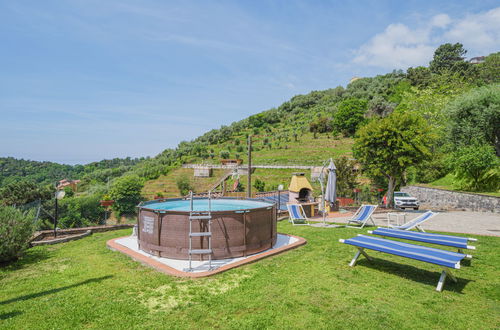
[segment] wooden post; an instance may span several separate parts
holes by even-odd
[[[251,198],[251,169],[252,171],[251,162],[251,156],[252,142],[251,135],[249,135],[248,138],[248,171],[247,190],[247,198]]]

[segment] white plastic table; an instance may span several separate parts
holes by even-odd
[[[387,213],[387,227],[390,227],[391,217],[394,217],[398,226],[402,225],[402,224],[406,223],[406,213],[398,212],[396,213]],[[402,222],[400,221],[402,218]]]

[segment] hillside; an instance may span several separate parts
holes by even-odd
[[[474,65],[464,60],[463,56],[448,56],[447,52],[465,53],[461,44],[446,44],[438,48],[429,67],[408,68],[407,72],[397,71],[382,75],[357,79],[347,85],[296,96],[278,106],[225,126],[211,130],[191,141],[183,141],[175,148],[167,149],[152,158],[106,160],[85,165],[68,166],[47,162],[35,162],[5,158],[0,160],[0,199],[5,205],[7,200],[2,194],[9,195],[9,201],[28,203],[41,194],[32,186],[17,183],[24,180],[33,181],[37,184],[48,184],[64,178],[83,180],[75,197],[64,199],[61,213],[66,217],[69,226],[96,221],[95,215],[78,218],[92,204],[97,214],[105,212],[97,205],[100,198],[119,198],[124,190],[133,197],[124,196],[123,200],[127,205],[120,209],[120,214],[133,213],[138,202],[160,193],[167,197],[180,197],[177,180],[185,177],[194,191],[203,192],[212,187],[226,171],[216,169],[211,178],[194,178],[192,169],[180,168],[184,164],[220,164],[221,159],[241,159],[247,164],[247,139],[252,138],[252,164],[257,165],[294,165],[321,166],[326,159],[334,157],[338,163],[344,155],[344,182],[338,181],[339,193],[347,197],[353,194],[353,187],[360,188],[368,194],[373,194],[373,185],[387,188],[388,178],[376,169],[372,171],[362,168],[361,178],[352,172],[356,164],[352,162],[354,141],[366,127],[375,126],[399,116],[416,118],[427,133],[418,135],[429,140],[425,148],[430,156],[410,163],[393,177],[396,187],[408,183],[430,184],[444,182],[441,178],[451,178],[445,182],[451,189],[497,193],[500,186],[500,136],[498,130],[500,119],[500,53],[488,55],[483,63]],[[284,169],[256,169],[252,179],[252,186],[256,179],[265,183],[264,190],[274,190],[280,183],[287,187],[292,173],[304,170]],[[363,167],[372,158],[371,149],[383,145],[387,141],[383,138],[365,152]],[[394,145],[383,146],[382,152],[391,155]],[[247,177],[241,176],[239,181],[245,189]],[[469,164],[479,164],[471,173]],[[393,142],[398,143],[403,140],[399,134]],[[16,183],[8,189],[1,188],[10,183]],[[231,187],[234,180],[228,179],[227,186]],[[382,164],[381,160],[375,160],[375,166]],[[122,187],[123,191],[117,191],[114,187]],[[313,181],[315,189],[320,188]],[[77,218],[79,222],[71,224]]]
[[[276,148],[268,146],[276,140],[263,136],[252,136],[253,145],[252,160],[253,165],[304,165],[321,166],[324,161],[330,157],[351,156],[352,138],[334,138],[330,135],[320,134],[315,139],[312,133],[305,133],[300,138],[284,141],[283,146]],[[207,190],[226,172],[222,170],[214,170],[211,178],[195,178],[193,170],[189,169],[178,168],[156,179],[147,181],[142,191],[145,196],[150,198],[157,192],[163,192],[166,197],[178,197],[180,194],[176,184],[177,179],[182,176],[186,176],[190,181],[195,192],[202,192]],[[295,169],[256,169],[252,176],[252,184],[256,180],[260,180],[266,183],[266,189],[274,190],[280,183],[287,187],[292,173],[302,171]],[[214,144],[206,147],[213,150],[216,155],[225,150],[235,150],[234,141],[239,140],[241,145],[245,145],[245,136],[237,134],[231,142],[219,145]],[[192,157],[190,163],[220,164],[219,158],[207,159],[200,157]],[[248,161],[246,152],[236,153],[245,165]],[[247,185],[247,176],[241,176],[240,181],[243,185]],[[227,184],[232,187],[233,180],[229,179]],[[302,170],[309,177],[310,171]],[[263,143],[265,139],[271,140],[267,144]]]

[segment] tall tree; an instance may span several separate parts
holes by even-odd
[[[349,98],[341,102],[338,106],[338,108],[334,115],[333,122],[334,127],[339,131],[343,132],[345,136],[352,136],[356,130],[365,120],[364,116],[366,112],[367,108],[367,101],[362,99],[353,98]]]
[[[464,63],[464,57],[467,52],[463,47],[461,43],[450,44],[452,43],[447,43],[442,45],[437,48],[434,54],[433,59],[430,63],[429,68],[432,73],[441,73],[444,71],[453,71],[457,64]]]
[[[142,179],[135,175],[129,175],[118,178],[113,184],[110,190],[109,194],[111,198],[115,201],[112,207],[115,212],[120,216],[124,214],[132,214],[135,212],[135,208],[142,199],[141,192],[142,187],[143,188],[144,184]]]
[[[479,73],[480,78],[486,83],[500,83],[500,52],[490,54],[490,55],[486,57],[485,62],[478,65]]]
[[[425,120],[418,116],[408,113],[394,113],[389,116],[381,119],[374,120],[361,128],[358,132],[353,149],[354,155],[362,165],[364,170],[368,175],[377,176],[382,175],[386,177],[388,181],[388,206],[393,208],[393,196],[396,180],[402,177],[408,167],[416,165],[425,160],[429,159],[431,155],[430,149],[433,140],[433,136],[430,129]]]
[[[475,143],[480,144],[485,142],[494,147],[496,151],[497,156],[500,156],[500,84],[496,84],[475,89],[459,97],[449,104],[446,112],[450,118],[449,139],[452,143],[453,147],[467,146]]]

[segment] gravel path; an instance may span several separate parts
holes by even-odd
[[[450,211],[444,211],[429,220],[422,225],[423,230],[430,230],[450,232],[475,234],[479,235],[498,236],[500,237],[500,214],[491,212]],[[386,213],[376,213],[373,217],[376,224],[382,226],[387,226],[387,217]],[[424,212],[425,211],[406,211],[406,221],[410,220]],[[345,217],[333,217],[328,219],[329,222],[346,223],[350,216]],[[394,219],[391,223],[395,224]]]

